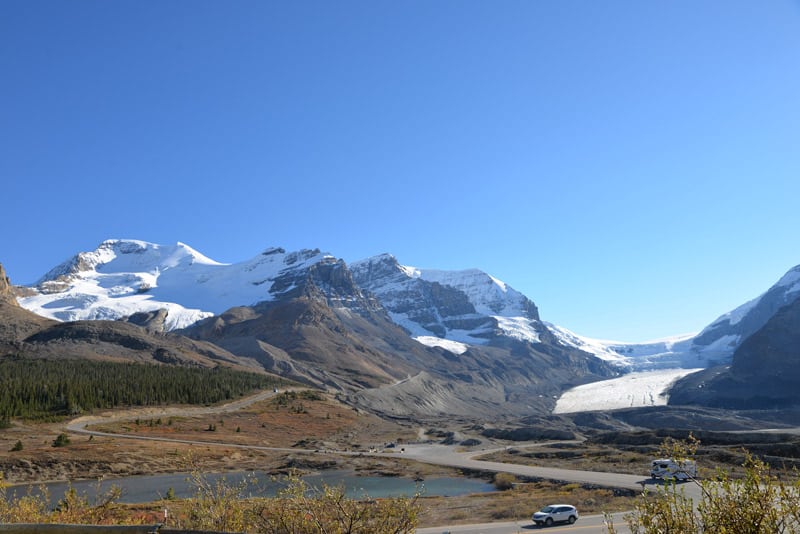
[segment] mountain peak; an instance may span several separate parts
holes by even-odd
[[[798,265],[788,271],[774,286],[781,287],[788,287],[790,292],[800,291],[800,265]]]
[[[359,285],[375,294],[390,314],[393,320],[408,330],[417,339],[427,344],[440,343],[431,337],[469,344],[488,344],[496,335],[503,335],[524,341],[538,343],[545,327],[539,324],[538,312],[533,302],[501,281],[477,269],[454,271],[433,270],[401,265],[392,255],[384,254],[351,264],[352,274]]]
[[[61,292],[71,280],[102,269],[113,261],[117,270],[135,270],[139,267],[152,267],[158,269],[170,268],[183,264],[224,265],[205,256],[186,244],[178,242],[174,245],[166,246],[139,240],[127,239],[109,239],[102,242],[95,250],[81,252],[47,272],[36,284],[44,292]]]
[[[332,305],[355,309],[363,305],[371,309],[376,306],[354,289],[342,261],[317,249],[305,249],[287,253],[283,248],[270,248],[250,260],[232,264],[225,264],[214,261],[182,242],[170,246],[129,239],[110,239],[102,242],[94,251],[82,252],[52,270],[38,283],[35,291],[18,301],[22,306],[43,316],[63,321],[87,319],[117,319],[141,312],[168,311],[166,329],[182,328],[201,319],[237,306],[249,306],[261,302],[303,296],[327,299]]]

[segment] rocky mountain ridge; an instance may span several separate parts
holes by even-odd
[[[468,344],[486,345],[494,336],[505,334],[535,343],[539,341],[539,332],[547,329],[540,321],[537,307],[531,300],[487,274],[475,269],[464,271],[445,271],[423,270],[403,266],[391,255],[385,254],[351,264],[354,280],[363,288],[375,294],[395,322],[405,328],[417,339],[424,343],[432,337]]]
[[[800,294],[800,265],[791,269],[764,293],[716,319],[696,335],[687,335],[645,343],[628,343],[587,339],[559,326],[548,325],[563,343],[597,355],[622,367],[636,371],[676,368],[708,368],[732,363],[734,354],[748,338],[764,326],[784,306],[793,302]]]
[[[61,319],[122,318],[153,330],[180,332],[198,341],[209,342],[230,353],[256,361],[262,369],[346,394],[351,402],[400,417],[416,413],[519,414],[548,410],[562,391],[571,386],[616,375],[622,371],[674,367],[718,369],[733,362],[733,369],[746,369],[735,354],[800,294],[800,266],[793,269],[761,296],[712,322],[700,335],[640,345],[591,341],[542,320],[534,302],[496,278],[479,270],[441,271],[404,266],[388,253],[349,264],[317,250],[287,251],[271,247],[250,260],[233,264],[217,263],[181,243],[170,247],[132,240],[109,240],[92,252],[82,253],[49,272],[18,301],[25,307]]]
[[[249,261],[227,265],[208,259],[185,245],[163,246],[143,242],[110,240],[55,269],[37,283],[37,295],[20,299],[20,304],[62,318],[128,317],[151,327],[156,324],[200,342],[210,342],[230,353],[256,361],[266,370],[345,394],[353,404],[398,417],[453,415],[495,417],[500,413],[511,416],[550,409],[563,387],[614,375],[615,369],[589,354],[561,344],[541,323],[534,302],[495,279],[477,270],[457,273],[425,272],[412,276],[394,260],[389,262],[410,289],[408,304],[417,297],[430,298],[433,321],[425,323],[428,334],[465,332],[465,341],[454,351],[409,337],[409,329],[421,330],[424,313],[413,315],[419,322],[396,323],[397,308],[386,309],[380,296],[358,284],[364,265],[351,269],[343,262],[313,249],[289,254],[282,249],[269,249]],[[201,317],[179,329],[174,313],[185,319]],[[218,311],[233,302],[237,305]]]
[[[797,387],[800,376],[800,294],[794,300],[781,307],[757,330],[742,341],[734,353],[730,365],[712,367],[679,380],[671,390],[670,405],[688,404],[730,409],[759,409],[780,410],[800,405],[800,392]]]

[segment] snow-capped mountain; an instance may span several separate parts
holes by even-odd
[[[546,330],[540,320],[537,308],[530,299],[499,280],[479,270],[445,271],[416,268],[402,265],[392,255],[384,254],[350,264],[354,280],[363,288],[375,294],[395,322],[409,331],[414,338],[425,344],[442,347],[454,352],[462,352],[470,345],[485,345],[492,339],[500,335],[532,343],[540,343],[541,333]]]
[[[167,246],[133,240],[107,240],[94,251],[80,253],[50,271],[36,283],[37,294],[18,299],[22,306],[40,315],[63,321],[90,319],[116,319],[137,313],[166,309],[168,313],[166,324],[168,330],[182,328],[235,306],[248,305],[271,300],[289,293],[298,286],[297,276],[303,276],[315,265],[335,265],[342,262],[317,250],[304,250],[290,253],[278,248],[272,248],[247,261],[233,264],[223,264],[210,259],[183,243]]]
[[[107,240],[94,251],[80,253],[50,271],[36,283],[33,294],[18,298],[19,305],[44,317],[65,321],[85,319],[116,319],[142,312],[167,311],[165,329],[183,328],[228,309],[283,298],[308,288],[305,279],[315,279],[314,290],[336,308],[385,308],[392,320],[423,344],[440,347],[458,355],[472,346],[486,345],[501,337],[529,343],[555,343],[587,352],[622,369],[638,371],[674,368],[698,368],[729,362],[734,350],[783,306],[800,296],[800,266],[793,268],[764,294],[715,320],[699,334],[635,344],[586,338],[540,319],[536,306],[528,297],[481,270],[444,271],[404,266],[388,253],[352,263],[349,268],[342,261],[318,250],[287,251],[273,247],[249,260],[229,265],[215,261],[184,244],[162,245],[133,240]],[[332,280],[352,276],[352,280],[342,285]]]
[[[800,264],[790,270],[766,292],[754,299],[721,316],[708,326],[693,339],[692,350],[709,354],[718,354],[720,359],[728,360],[742,342],[765,325],[782,307],[795,301],[800,295]]]
[[[694,404],[732,408],[785,406],[797,402],[796,385],[800,367],[800,354],[797,349],[797,326],[800,322],[800,265],[787,272],[781,279],[762,295],[721,316],[698,334],[639,344],[629,344],[584,338],[556,325],[547,325],[564,344],[576,347],[634,371],[617,379],[588,384],[566,392],[558,401],[556,411],[580,411],[666,404]]]
[[[582,336],[557,325],[546,323],[548,327],[558,338],[564,344],[581,349],[618,366],[633,371],[641,371],[680,368],[691,368],[704,367],[704,355],[691,351],[694,334],[687,334],[641,343],[627,343],[618,341],[600,340]]]
[[[561,342],[593,354],[600,358],[635,371],[657,370],[676,368],[703,368],[731,362],[732,356],[745,340],[760,329],[783,307],[800,297],[800,265],[790,270],[766,292],[754,299],[719,317],[698,334],[692,334],[644,343],[627,343],[586,338],[559,326],[547,323],[548,328],[558,337]]]
[[[388,254],[355,263],[351,269],[342,261],[314,249],[290,253],[272,247],[249,261],[222,265],[181,243],[168,246],[132,240],[109,240],[90,252],[81,253],[48,273],[17,300],[24,308],[61,321],[122,318],[150,329],[176,330],[192,340],[214,344],[231,354],[258,362],[264,370],[320,387],[346,392],[352,404],[394,416],[429,415],[507,417],[552,409],[558,394],[566,387],[617,375],[617,370],[591,355],[559,342],[541,321],[534,302],[490,275],[477,270],[449,272],[404,267]]]

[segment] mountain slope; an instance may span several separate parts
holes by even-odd
[[[745,340],[765,325],[780,309],[794,301],[800,294],[800,265],[789,270],[783,277],[764,293],[758,297],[721,316],[694,338],[693,343],[693,350],[718,352],[723,358],[729,358],[740,345]]]
[[[456,352],[418,343],[389,318],[389,313],[367,292],[363,292],[345,265],[338,264],[324,277],[310,274],[295,278],[291,298],[274,300],[249,307],[239,307],[180,331],[195,338],[208,340],[241,354],[257,358],[270,370],[317,385],[343,391],[352,404],[392,417],[460,415],[464,417],[490,417],[519,415],[549,408],[563,384],[590,380],[614,372],[593,357],[563,346],[540,344],[537,351],[529,342],[502,336],[484,340],[485,346],[463,346]],[[436,283],[435,299],[445,294],[458,303],[467,298],[454,288]]]
[[[502,282],[478,270],[451,272],[419,269],[402,265],[391,255],[385,254],[351,264],[352,276],[358,284],[375,295],[395,322],[404,328],[419,342],[440,349],[448,356],[445,362],[428,366],[423,373],[401,383],[355,394],[356,401],[395,416],[405,415],[409,402],[418,412],[431,413],[446,405],[453,415],[497,412],[499,406],[512,415],[551,410],[555,398],[565,387],[618,374],[616,369],[592,355],[561,343],[541,321],[535,303]],[[392,405],[387,399],[393,395],[407,398],[408,402]],[[452,398],[474,399],[457,405],[447,400]]]
[[[278,283],[287,288],[278,299],[263,302],[253,306],[239,306],[180,331],[194,338],[207,340],[241,354],[257,359],[269,370],[316,385],[333,387],[337,389],[357,389],[377,386],[404,378],[417,371],[408,361],[425,361],[424,348],[411,340],[387,318],[379,304],[361,291],[355,284],[344,262],[323,262],[309,266],[305,271],[294,269],[283,274]]]
[[[0,354],[16,352],[25,338],[56,323],[54,321],[47,319],[25,309],[18,305],[10,283],[2,264],[0,264]]]
[[[739,409],[774,409],[800,405],[800,392],[796,386],[800,381],[800,295],[795,300],[782,307],[766,321],[764,325],[742,342],[734,354],[730,366],[715,367],[687,377],[677,383],[671,390],[670,404],[691,404],[715,407]]]

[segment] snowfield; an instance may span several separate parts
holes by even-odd
[[[609,410],[636,407],[666,405],[668,400],[667,392],[673,383],[684,376],[702,370],[702,367],[693,369],[666,369],[662,370],[631,373],[617,378],[578,386],[563,393],[557,402],[554,413],[569,413],[587,411]]]
[[[434,347],[439,347],[449,351],[454,354],[458,355],[462,354],[468,350],[469,346],[468,344],[437,337],[433,336],[418,336],[413,339],[427,346]]]

